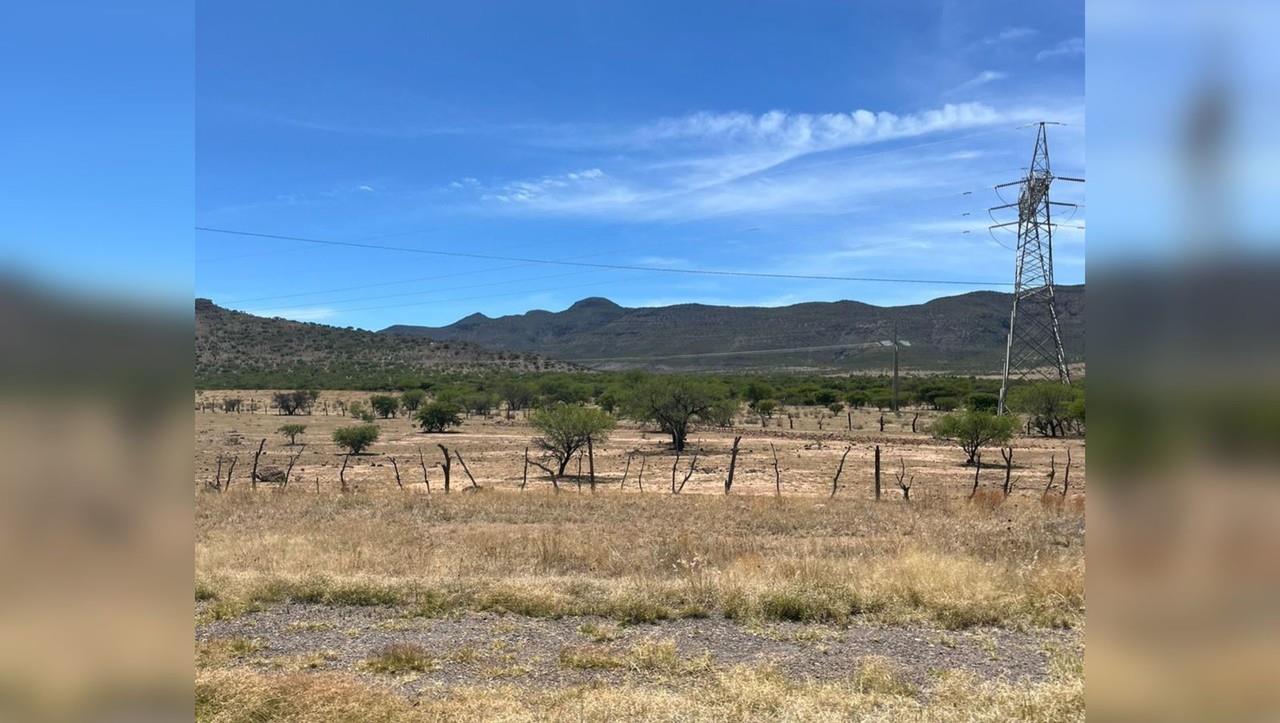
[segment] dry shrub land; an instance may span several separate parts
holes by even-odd
[[[579,480],[575,461],[555,493],[545,472],[530,464],[524,491],[524,451],[535,434],[520,414],[470,417],[453,433],[424,434],[403,416],[377,420],[381,438],[364,454],[346,459],[347,495],[338,490],[342,457],[330,435],[353,420],[317,410],[309,416],[196,411],[196,515],[197,719],[213,721],[270,720],[1083,720],[1084,524],[1085,455],[1082,438],[1014,437],[1013,494],[1003,496],[1004,462],[994,448],[984,449],[979,493],[970,497],[974,476],[960,448],[924,432],[935,413],[891,415],[880,432],[878,412],[857,410],[850,419],[819,408],[792,409],[795,421],[741,416],[733,429],[697,428],[675,472],[678,486],[696,449],[698,461],[682,493],[673,495],[670,439],[641,424],[623,423],[594,452],[596,490],[590,491],[587,461]],[[301,450],[288,485],[249,482],[252,457],[265,437],[259,468],[283,468]],[[461,454],[479,489],[454,459],[450,495],[443,494],[440,443]],[[220,494],[207,487],[222,459],[238,458],[231,487]],[[882,448],[882,501],[874,501],[872,461],[876,444]],[[287,421],[308,425],[293,447],[275,430]],[[723,488],[736,435],[742,435],[731,494]],[[268,399],[268,392],[205,392],[202,398]],[[914,480],[908,503],[895,482],[903,466]],[[364,393],[321,392],[322,400],[368,400]],[[1063,502],[1061,484],[1068,447],[1071,453],[1070,491]],[[835,497],[831,479],[851,443]],[[1042,500],[1053,456],[1055,490]]]

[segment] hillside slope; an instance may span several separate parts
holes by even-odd
[[[398,337],[368,331],[260,317],[219,307],[208,299],[195,299],[195,381],[197,387],[251,387],[309,386],[335,388],[372,388],[387,385],[405,377],[436,372],[530,371],[575,368],[571,364],[545,359],[529,353],[490,351],[469,343],[453,340],[438,341],[420,336]]]
[[[777,308],[716,306],[689,304],[649,308],[624,308],[604,298],[586,298],[562,312],[536,311],[493,319],[477,313],[444,327],[392,326],[380,332],[387,336],[472,342],[493,349],[529,352],[604,368],[634,368],[706,370],[757,369],[882,369],[892,362],[888,343],[896,323],[902,343],[901,363],[907,370],[991,373],[1001,369],[1012,295],[981,290],[907,306],[881,307],[850,301],[805,303]],[[1070,362],[1084,361],[1085,286],[1058,286],[1057,303],[1065,346]]]

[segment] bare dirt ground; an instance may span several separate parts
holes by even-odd
[[[683,492],[722,494],[734,435],[742,435],[733,494],[775,494],[774,447],[777,452],[783,495],[830,495],[833,477],[847,446],[851,446],[841,478],[841,494],[874,497],[874,447],[881,446],[883,496],[901,497],[894,475],[904,470],[914,498],[931,495],[964,496],[972,489],[975,471],[955,444],[932,438],[927,429],[939,413],[923,410],[886,411],[884,432],[879,432],[880,411],[860,410],[834,416],[820,408],[792,408],[792,419],[779,412],[762,428],[758,418],[739,416],[733,429],[699,429],[692,433],[676,479],[683,480],[694,450],[698,453],[697,466]],[[524,476],[524,453],[535,434],[518,411],[510,421],[501,414],[467,417],[462,427],[445,434],[424,434],[405,417],[376,420],[383,436],[366,454],[352,457],[346,476],[361,486],[395,486],[395,475],[388,457],[396,457],[404,485],[424,488],[419,453],[427,466],[432,489],[441,491],[440,443],[461,454],[479,486],[518,488]],[[245,483],[259,440],[268,440],[260,465],[284,468],[294,451],[275,430],[283,423],[307,424],[307,430],[297,441],[307,445],[293,472],[294,482],[334,490],[342,457],[330,438],[334,429],[357,422],[331,410],[294,418],[265,412],[232,414],[196,411],[196,483],[212,479],[218,455],[238,458],[236,476]],[[596,482],[617,487],[627,471],[627,491],[640,492],[637,481],[642,463],[644,493],[669,492],[674,457],[666,434],[624,421],[605,443],[595,448]],[[1004,505],[1040,504],[1053,458],[1057,490],[1068,473],[1073,504],[1082,506],[1086,480],[1085,444],[1081,438],[1054,439],[1020,436],[1014,440],[1013,495]],[[997,449],[985,449],[979,481],[984,488],[1003,485],[1005,465]],[[259,392],[204,392],[205,399],[233,396],[265,403],[270,394]],[[368,399],[368,393],[323,392],[322,401]],[[547,476],[532,464],[528,469],[528,484],[548,486]],[[452,475],[455,488],[471,485],[456,463]],[[583,459],[581,483],[586,484],[588,465]],[[1068,451],[1071,456],[1070,473],[1065,472]],[[576,478],[577,462],[567,471]]]

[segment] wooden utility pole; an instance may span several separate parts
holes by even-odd
[[[893,366],[892,389],[892,410],[896,416],[899,410],[899,344],[897,324],[895,322],[893,326]]]
[[[727,476],[724,487],[725,494],[729,495],[733,481],[736,464],[736,459],[738,455],[741,436],[739,435],[734,438],[731,454],[731,458]]]
[[[880,502],[881,496],[881,450],[879,445],[876,445],[874,452],[874,486],[875,500]]]

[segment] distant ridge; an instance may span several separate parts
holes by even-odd
[[[313,386],[327,388],[374,388],[394,385],[405,377],[442,372],[473,373],[507,371],[572,370],[576,366],[529,353],[493,351],[459,340],[435,340],[421,336],[399,337],[361,330],[257,316],[220,307],[208,299],[195,299],[195,378],[197,387],[244,387]]]
[[[891,338],[895,323],[902,343],[901,364],[908,370],[991,373],[1001,369],[1012,296],[1006,292],[978,291],[906,306],[882,307],[851,301],[804,303],[781,307],[737,307],[691,304],[629,309],[599,296],[582,299],[560,313],[539,310],[494,319],[475,313],[444,327],[395,325],[378,332],[386,336],[472,342],[487,348],[534,353],[605,369],[638,368],[665,370],[804,369],[860,370],[883,369],[891,362],[891,351],[883,343]],[[1057,303],[1064,343],[1070,363],[1084,362],[1085,286],[1056,286]]]

